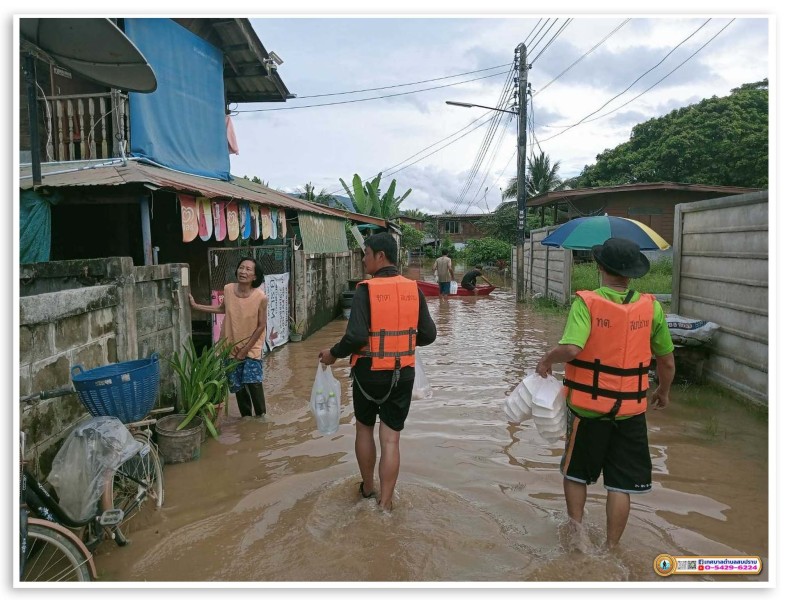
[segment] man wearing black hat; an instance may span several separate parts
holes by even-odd
[[[563,336],[558,344],[543,356],[536,367],[536,372],[545,378],[554,363],[566,363],[565,385],[567,389],[568,418],[566,447],[561,463],[568,516],[577,526],[582,520],[588,485],[594,483],[602,472],[607,493],[607,546],[617,546],[627,523],[630,507],[630,494],[650,492],[652,467],[648,445],[645,411],[647,407],[648,371],[652,355],[656,357],[659,385],[652,394],[651,406],[658,410],[668,406],[670,387],[675,374],[674,349],[662,308],[653,295],[639,293],[628,288],[629,279],[645,276],[651,265],[635,242],[611,237],[603,245],[593,246],[592,253],[601,275],[601,287],[593,291],[578,291],[569,313]]]

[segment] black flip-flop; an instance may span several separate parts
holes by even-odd
[[[362,480],[359,485],[359,491],[362,497],[362,498],[366,499],[371,498],[375,496],[375,492],[373,491],[368,494],[364,494],[364,484]]]

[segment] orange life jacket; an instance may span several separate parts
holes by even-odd
[[[646,394],[649,386],[648,373],[652,355],[650,343],[655,296],[643,293],[636,302],[620,304],[606,299],[594,292],[585,290],[576,292],[585,302],[589,309],[591,321],[591,333],[582,351],[566,365],[564,384],[571,390],[570,403],[575,407],[592,411],[611,417],[636,415],[645,412],[647,407]]]
[[[371,370],[395,370],[402,367],[414,366],[415,360],[416,334],[419,315],[419,296],[416,282],[399,275],[388,277],[382,277],[361,281],[357,285],[367,285],[370,302],[370,317],[371,323],[368,344],[357,353],[351,356],[351,364],[354,365],[357,359],[362,356],[372,357]]]

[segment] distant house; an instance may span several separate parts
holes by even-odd
[[[471,240],[484,238],[486,236],[478,226],[478,222],[489,215],[485,214],[465,214],[461,215],[453,214],[443,214],[434,216],[434,219],[439,238],[436,242],[438,244],[443,240],[447,238],[456,245],[464,246]]]
[[[395,218],[403,224],[406,224],[420,231],[424,232],[425,223],[425,219],[410,216],[402,214]]]
[[[636,220],[650,227],[671,244],[673,243],[674,207],[679,204],[758,191],[753,188],[660,182],[630,184],[614,186],[553,191],[527,199],[527,209],[538,209],[541,215],[541,224],[544,225],[547,211],[551,211],[555,223],[583,216],[600,215],[606,214]]]

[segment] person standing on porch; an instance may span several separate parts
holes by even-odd
[[[451,282],[454,278],[454,271],[452,267],[452,261],[448,254],[448,250],[444,248],[442,251],[442,256],[435,260],[434,269],[434,274],[436,275],[439,286],[439,293],[441,297],[446,296],[450,293]]]
[[[262,348],[265,338],[267,318],[268,297],[260,288],[264,277],[262,268],[256,260],[250,257],[243,257],[236,268],[237,282],[225,285],[223,302],[217,306],[198,305],[190,293],[189,297],[191,309],[216,314],[224,314],[221,329],[220,339],[227,340],[234,345],[231,356],[241,363],[228,375],[231,393],[235,393],[241,416],[262,416],[266,414],[266,408],[263,384]]]
[[[655,355],[659,383],[652,395],[650,405],[658,411],[669,405],[671,384],[675,375],[674,347],[661,305],[652,294],[641,294],[629,288],[630,279],[642,277],[649,271],[650,263],[637,244],[626,239],[610,238],[601,245],[593,246],[592,253],[601,276],[601,287],[593,291],[578,291],[569,313],[563,336],[558,345],[547,352],[537,364],[536,372],[545,378],[554,363],[566,363],[564,383],[568,391],[567,397],[568,415],[566,448],[560,464],[568,515],[571,524],[578,528],[582,521],[588,486],[595,483],[601,473],[607,490],[606,513],[607,546],[611,548],[617,545],[626,527],[630,510],[630,495],[650,492],[652,467],[645,416],[651,359]]]
[[[363,498],[375,497],[374,474],[377,452],[373,435],[377,414],[380,418],[379,435],[381,454],[379,466],[380,491],[378,503],[383,510],[390,511],[400,464],[399,441],[410,407],[415,374],[415,347],[431,344],[436,338],[436,327],[430,315],[425,298],[414,281],[400,276],[396,266],[398,250],[396,241],[390,233],[378,233],[366,239],[363,262],[366,272],[373,277],[357,285],[345,334],[337,344],[320,352],[319,359],[323,364],[331,365],[339,358],[351,356],[353,387],[353,404],[356,420],[355,452],[362,478],[358,489]]]

